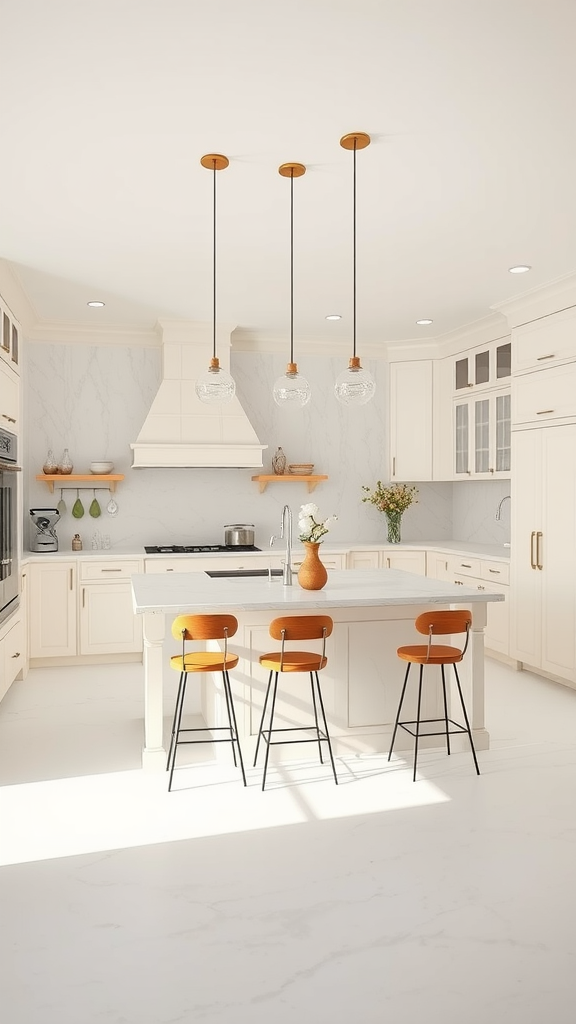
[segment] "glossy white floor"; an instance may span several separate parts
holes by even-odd
[[[491,750],[479,754],[482,777],[475,776],[470,755],[423,752],[421,779],[414,785],[406,763],[373,756],[338,761],[340,785],[335,788],[328,769],[305,763],[290,771],[272,769],[269,792],[260,792],[260,771],[250,769],[246,791],[233,770],[201,765],[179,772],[176,792],[166,793],[166,776],[139,771],[141,732],[140,666],[31,671],[25,683],[15,684],[0,706],[1,1018],[7,1024],[249,1024],[427,1022],[442,1024],[543,1024],[572,1024],[574,1018],[576,931],[575,895],[576,691],[489,662],[487,674]]]

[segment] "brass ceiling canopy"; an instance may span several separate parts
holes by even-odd
[[[229,165],[229,160],[226,156],[219,154],[206,154],[201,158],[200,162],[202,166],[210,170],[221,170],[227,168]]]
[[[370,145],[371,139],[367,133],[361,132],[355,132],[344,135],[340,140],[340,145],[347,150],[358,150],[363,149]]]
[[[278,170],[280,175],[286,177],[299,177],[305,174],[306,170],[305,164],[297,163],[283,163]]]

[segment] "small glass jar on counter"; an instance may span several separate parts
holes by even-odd
[[[78,533],[73,536],[71,546],[73,551],[81,551],[83,546],[82,545],[82,539]]]

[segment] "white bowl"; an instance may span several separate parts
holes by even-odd
[[[99,462],[94,462],[90,463],[90,472],[94,474],[105,475],[112,472],[114,465],[112,462],[106,461]]]

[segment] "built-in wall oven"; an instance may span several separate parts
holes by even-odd
[[[0,427],[0,623],[18,608],[20,590],[19,583],[19,566],[17,532],[18,499],[18,477],[17,436]]]

